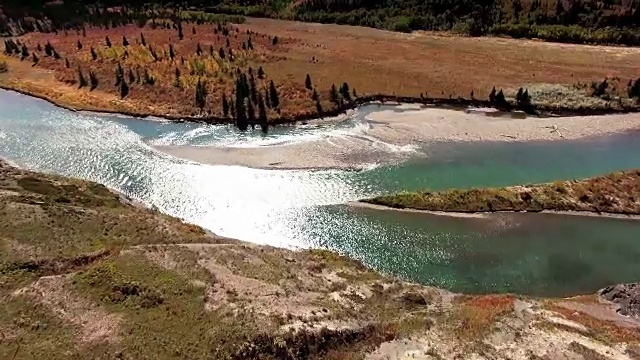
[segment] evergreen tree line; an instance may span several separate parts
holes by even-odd
[[[640,1],[605,0],[579,0],[567,2],[562,0],[544,3],[540,0],[407,0],[308,0],[297,6],[288,6],[293,1],[235,0],[224,0],[212,3],[202,0],[184,0],[181,6],[231,15],[271,17],[328,23],[346,24],[388,29],[398,31],[427,30],[451,30],[473,35],[491,34],[518,37],[534,37],[556,41],[584,43],[607,43],[633,45],[640,45]],[[116,0],[102,2],[69,0],[45,7],[45,0],[32,0],[21,2],[14,0],[5,0],[2,5],[3,13],[0,17],[0,34],[11,34],[13,29],[24,31],[61,31],[65,29],[80,29],[84,23],[107,28],[121,25],[135,23],[142,25],[155,18],[182,19],[199,23],[223,19],[217,14],[180,12],[174,3],[166,1],[153,1],[151,7],[148,2]],[[230,16],[224,20],[236,22],[244,21],[242,17]],[[122,11],[105,11],[108,6],[120,6]]]
[[[284,18],[302,21],[355,25],[407,32],[415,30],[437,30],[454,31],[474,36],[489,34],[542,39],[553,41],[581,43],[640,45],[640,1],[635,0],[629,1],[578,0],[570,2],[559,0],[544,3],[540,0],[446,0],[309,0],[293,8],[277,5],[281,2],[250,0],[227,0],[218,5],[210,6],[210,10],[230,14]]]
[[[184,12],[173,4],[167,4],[165,8],[158,5],[163,2],[117,1],[98,2],[93,1],[67,0],[63,2],[28,1],[19,3],[9,0],[0,4],[0,36],[15,36],[30,32],[54,33],[70,31],[86,34],[85,26],[92,26],[107,29],[131,24],[135,24],[141,27],[150,22],[153,28],[159,26],[156,19],[170,19],[171,22],[159,21],[160,26],[169,27],[181,26],[182,22],[202,24],[207,23],[244,23],[244,17],[227,15]],[[112,6],[118,6],[118,11],[108,8]]]
[[[257,87],[253,69],[249,68],[247,73],[237,69],[234,95],[231,101],[223,93],[222,105],[223,115],[227,117],[231,116],[234,120],[237,127],[243,131],[247,130],[250,125],[253,129],[258,124],[264,132],[268,132],[268,107],[279,112],[280,102],[278,91],[273,81],[269,81],[269,86],[262,91]],[[259,74],[259,78],[263,78],[264,74],[260,67]]]

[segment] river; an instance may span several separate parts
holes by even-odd
[[[233,166],[211,166],[175,158],[154,149],[154,145],[206,145],[239,147],[278,146],[289,143],[366,134],[366,115],[378,106],[366,106],[357,110],[350,119],[342,123],[279,128],[265,137],[257,131],[242,134],[229,127],[216,127],[197,124],[142,120],[120,116],[66,111],[43,101],[0,90],[0,156],[25,168],[97,181],[168,213],[204,227],[218,234],[261,244],[294,248],[318,247],[331,249],[358,259],[378,270],[411,280],[465,292],[508,292],[555,296],[591,292],[607,284],[637,280],[640,272],[640,222],[632,220],[537,214],[502,214],[483,219],[468,219],[347,207],[347,202],[384,193],[414,189],[504,185],[585,177],[640,166],[640,142],[635,134],[610,135],[590,139],[555,142],[436,143],[413,149],[390,147],[389,151],[416,151],[409,160],[395,165],[370,165],[363,171],[325,170],[264,170]]]

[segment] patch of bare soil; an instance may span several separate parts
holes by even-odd
[[[109,313],[99,306],[82,297],[70,290],[70,279],[63,275],[43,277],[26,287],[14,292],[12,296],[27,296],[49,308],[57,316],[79,328],[78,341],[80,346],[88,346],[104,342],[115,342],[120,341],[119,326],[122,319],[117,315]]]

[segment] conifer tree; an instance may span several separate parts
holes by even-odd
[[[221,59],[225,59],[225,52],[223,48],[221,47],[219,50],[219,55]]]
[[[496,99],[496,88],[494,87],[493,86],[492,90],[489,95],[489,99],[490,103],[494,104]]]
[[[52,45],[48,42],[45,44],[44,51],[46,56],[52,56],[53,54],[53,49]]]
[[[516,100],[519,104],[521,102],[523,94],[523,89],[521,86],[517,92],[516,96]]]
[[[159,58],[154,48],[150,46],[149,45],[149,49],[150,53],[156,63],[159,59]]]
[[[132,69],[130,68],[128,72],[129,84],[133,85],[136,81],[136,78]]]
[[[179,68],[176,67],[175,72],[174,87],[179,88],[181,88],[181,84],[182,86],[180,79],[181,74]]]
[[[32,55],[33,66],[37,65],[39,61],[39,59],[35,52],[33,52]]]
[[[347,101],[351,101],[351,98],[349,86],[345,81],[341,87],[341,94],[344,100],[345,99]]]
[[[530,97],[528,91],[528,89],[525,89],[524,93],[522,94],[521,101],[522,104],[529,104],[530,102]]]
[[[155,78],[149,74],[148,70],[146,69],[145,68],[144,75],[144,84],[147,85],[154,85],[155,83]]]
[[[30,54],[26,45],[24,44],[22,44],[21,49],[21,61],[27,58]]]
[[[178,30],[178,34],[179,40],[183,40],[184,36],[182,27],[181,22],[178,22],[177,24]]]
[[[245,99],[243,91],[242,77],[240,77],[236,80],[235,107],[235,111],[236,115],[235,117],[236,121],[236,125],[241,131],[245,131],[248,126],[244,105],[244,99]]]
[[[497,94],[496,94],[495,98],[496,104],[500,105],[504,105],[506,103],[506,99],[505,97],[502,89],[501,88]]]
[[[229,38],[227,36],[226,41],[226,47],[229,48],[231,47],[230,44]]]
[[[107,47],[111,48],[112,46],[111,42],[108,36],[105,37],[105,42]]]
[[[266,108],[271,108],[270,98],[268,88],[266,88],[264,89],[264,93],[265,105],[268,107]]]
[[[127,39],[126,40],[126,36],[123,35],[123,40],[122,42],[123,46],[127,47],[128,45],[129,47],[129,43]]]
[[[336,103],[339,101],[339,97],[338,92],[336,88],[335,84],[332,84],[330,91],[330,100],[335,103]]]
[[[70,64],[68,59],[66,57],[65,60],[65,67],[68,68],[70,67]]]
[[[120,85],[123,80],[124,82],[124,73],[123,69],[120,64],[121,63],[118,63],[116,68],[115,75],[115,80],[116,78],[115,85],[116,87]]]
[[[628,97],[631,98],[640,98],[640,78],[639,78],[634,81],[630,80],[628,86]]]
[[[195,27],[192,27],[192,34],[195,35],[196,35],[196,31]]]
[[[249,91],[252,102],[257,103],[257,92],[255,81],[253,74],[251,74],[249,80]]]
[[[53,50],[53,56],[55,60],[60,60],[61,58],[61,57],[58,52],[54,49]]]
[[[199,77],[196,87],[196,106],[200,108],[201,110],[205,108],[206,102],[207,92],[205,84],[202,82],[200,78]]]
[[[42,48],[40,44],[41,43],[38,43],[36,49],[38,52],[42,52]]]
[[[312,90],[313,88],[310,76],[308,73],[306,76],[305,82],[305,86],[308,90]]]
[[[222,100],[222,104],[223,114],[225,118],[228,117],[229,113],[229,103],[225,93],[223,93]]]
[[[202,50],[200,45],[198,42],[196,52],[199,57],[202,53]]]
[[[83,87],[87,86],[87,82],[84,76],[80,67],[78,67],[78,74],[79,84],[79,88],[83,88]]]
[[[146,46],[146,40],[143,33],[141,33],[140,39],[142,46]]]
[[[97,54],[94,49],[92,46],[90,50],[92,58],[94,61],[97,60]]]
[[[357,98],[358,97],[355,87],[352,89],[353,98]]]
[[[257,73],[259,79],[264,79],[265,73],[262,67],[263,66],[260,66]]]
[[[123,79],[120,84],[120,93],[121,99],[123,99],[128,95],[129,91],[129,87],[124,79]]]
[[[274,109],[279,107],[279,97],[274,83],[272,79],[269,86],[270,100],[271,105]]]
[[[211,57],[214,57],[215,53],[215,51],[213,45],[210,45],[209,52]]]
[[[172,44],[169,44],[169,55],[171,60],[173,61],[175,57],[175,52],[173,47]]]
[[[274,36],[272,40],[272,45],[275,45],[273,46],[277,45],[278,41],[278,37],[276,36]]]
[[[249,37],[247,41],[247,46],[249,50],[253,50],[253,46],[251,37]]]
[[[255,109],[252,101],[249,99],[247,102],[247,112],[248,122],[253,126],[256,122],[255,113]]]
[[[266,108],[264,100],[261,94],[260,93],[258,100],[258,122],[263,132],[266,133],[268,130],[268,121]]]
[[[90,90],[92,91],[97,88],[97,87],[99,84],[98,80],[94,72],[92,71],[89,72],[90,83],[91,85]]]

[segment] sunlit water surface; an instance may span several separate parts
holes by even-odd
[[[634,133],[576,141],[515,143],[434,144],[417,149],[398,148],[397,151],[416,151],[413,159],[396,166],[371,166],[371,170],[356,172],[330,170],[324,171],[260,170],[240,167],[204,165],[171,157],[153,149],[153,145],[227,146],[232,147],[277,146],[313,140],[331,141],[335,137],[368,137],[366,115],[380,107],[366,105],[342,123],[278,128],[265,137],[257,131],[241,134],[232,128],[134,119],[126,117],[65,111],[42,101],[0,90],[0,156],[26,168],[94,180],[121,191],[163,211],[209,229],[218,234],[262,244],[295,248],[317,247],[330,248],[359,259],[379,270],[424,283],[467,292],[514,292],[541,295],[565,295],[591,291],[611,283],[637,280],[640,273],[640,221],[534,214],[495,215],[488,220],[455,218],[348,207],[345,202],[389,192],[412,189],[504,185],[581,177],[640,166],[640,142]]]

